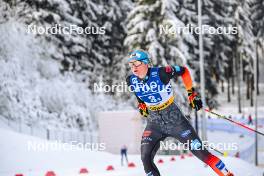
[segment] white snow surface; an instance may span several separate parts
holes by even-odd
[[[28,147],[28,142],[51,144],[51,141],[46,141],[38,138],[20,134],[9,130],[1,128],[0,131],[0,154],[1,158],[0,171],[0,176],[8,176],[20,173],[33,176],[44,176],[47,171],[54,171],[59,176],[67,176],[80,175],[79,170],[84,167],[88,169],[89,173],[86,175],[97,176],[134,176],[145,175],[139,155],[129,155],[129,161],[134,163],[136,168],[120,167],[120,156],[100,151],[91,151],[77,150],[73,151],[59,150],[52,149],[51,147],[46,150],[40,151],[30,151]],[[156,163],[158,159],[163,159],[165,163],[157,164],[160,170],[162,175],[173,175],[192,176],[196,176],[197,174],[205,176],[216,176],[210,168],[205,166],[201,161],[194,157],[185,156],[185,159],[180,159],[180,157],[176,155],[176,161],[170,161],[171,156],[163,156],[157,155],[155,159]],[[262,176],[264,172],[264,168],[258,168],[251,164],[237,158],[229,157],[221,157],[230,170],[232,170],[236,176]],[[115,169],[112,171],[106,171],[107,165],[112,165]]]

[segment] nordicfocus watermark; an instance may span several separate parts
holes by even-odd
[[[178,26],[176,25],[172,22],[168,21],[168,23],[164,25],[160,25],[159,28],[159,34],[162,35],[173,35],[175,36],[181,34],[197,34],[197,35],[201,34],[220,35],[234,35],[238,34],[238,27],[232,26],[228,26],[224,27],[224,26],[215,27],[207,25],[202,25],[201,28],[193,25],[192,24],[188,24],[185,26]]]
[[[59,141],[47,142],[42,142],[28,141],[27,143],[27,147],[28,151],[40,152],[51,151],[104,151],[106,148],[106,144],[104,143],[80,143],[76,141],[72,141],[69,143],[64,143]]]
[[[46,34],[47,35],[49,34],[53,35],[62,34],[68,35],[75,34],[80,34],[78,35],[85,34],[87,35],[91,34],[95,34],[102,35],[106,33],[106,28],[104,27],[96,27],[92,26],[82,27],[72,24],[73,25],[65,25],[57,24],[50,26],[39,26],[31,24],[32,25],[28,25],[27,29],[27,33],[32,33],[36,35],[37,34],[42,35]]]
[[[168,92],[172,91],[172,89],[171,85],[161,85],[155,82],[151,82],[148,86],[148,84],[139,83],[134,85],[130,85],[128,86],[126,82],[116,83],[111,85],[105,84],[102,82],[98,83],[94,83],[93,90],[93,92],[98,92],[96,93],[102,92],[107,93],[112,92],[110,93],[118,92],[116,93],[131,92],[147,92],[150,90],[153,92]]]
[[[215,149],[221,151],[237,151],[238,149],[238,144],[236,143],[210,143],[207,141],[200,142],[198,139],[194,139],[194,140],[187,141],[186,143],[178,143],[167,141],[165,142],[161,141],[160,144],[160,150],[202,150]]]

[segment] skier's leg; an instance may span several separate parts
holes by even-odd
[[[127,153],[125,153],[125,156],[127,164],[128,164],[128,160]]]
[[[160,174],[154,162],[154,157],[160,145],[160,141],[164,139],[163,135],[159,132],[148,125],[144,131],[141,142],[141,159],[143,163],[144,169],[147,176],[160,176]]]
[[[182,130],[177,137],[181,143],[189,143],[189,150],[198,158],[208,165],[220,176],[224,176],[228,175],[228,171],[225,166],[225,165],[220,159],[209,152],[206,148],[201,145],[203,145],[202,142],[195,131],[194,131],[193,127],[189,124],[190,125],[181,126]]]
[[[176,108],[178,114],[176,115],[181,116],[183,117],[177,119],[177,125],[171,125],[170,132],[169,136],[170,135],[177,138],[181,143],[185,144],[189,144],[188,146],[191,151],[194,155],[205,163],[209,165],[219,176],[230,176],[227,174],[231,175],[226,168],[224,163],[217,157],[211,154],[206,148],[202,146],[202,142],[197,134],[194,129],[189,122],[184,116],[183,114],[177,106]]]
[[[123,166],[123,153],[121,153],[121,166]]]

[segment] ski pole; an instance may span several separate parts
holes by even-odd
[[[263,136],[264,136],[264,133],[260,132],[261,131],[254,130],[254,129],[240,123],[226,117],[226,116],[218,114],[207,109],[204,109],[205,111],[217,116],[224,119],[229,121],[239,126],[249,130],[253,132],[257,133]]]
[[[224,153],[220,151],[215,148],[211,147],[208,148],[212,150],[213,150],[218,153],[222,155],[223,157],[224,155]]]

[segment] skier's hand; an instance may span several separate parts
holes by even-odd
[[[149,115],[147,107],[145,103],[139,103],[138,106],[139,111],[142,116],[147,117]]]
[[[197,92],[196,93],[193,87],[192,89],[188,90],[188,94],[190,105],[191,107],[197,111],[198,111],[203,107],[201,99]]]

